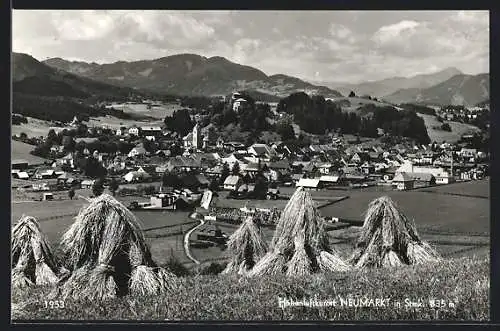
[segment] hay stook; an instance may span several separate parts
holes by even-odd
[[[262,236],[260,229],[253,218],[249,215],[236,231],[231,235],[227,244],[229,250],[231,254],[231,260],[222,272],[224,274],[235,274],[245,275],[267,251],[267,245]]]
[[[359,268],[372,267],[397,267],[399,266],[440,261],[441,257],[429,244],[422,242],[416,230],[415,223],[407,218],[398,208],[395,202],[386,195],[372,201],[369,205],[365,214],[364,223],[353,254],[350,261],[354,266]]]
[[[140,295],[159,294],[170,290],[175,282],[175,275],[157,266],[153,260],[138,220],[125,206],[106,193],[92,200],[89,205],[81,209],[73,224],[63,236],[61,245],[72,273],[71,277],[63,284],[61,294],[64,297],[99,299],[106,299],[131,293]]]
[[[23,215],[12,229],[11,245],[12,261],[12,277],[11,282],[13,287],[23,287],[35,285],[50,285],[58,283],[62,277],[66,276],[67,270],[58,263],[53,253],[47,238],[41,230],[39,223],[34,217]]]
[[[329,240],[328,235],[324,228],[324,222],[317,209],[309,193],[300,186],[294,193],[280,215],[268,253],[260,260],[247,275],[254,276],[266,274],[285,274],[289,276],[301,276],[322,271],[344,271],[349,269],[349,265],[342,260],[329,246]]]

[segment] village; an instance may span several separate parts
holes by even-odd
[[[279,216],[280,204],[272,201],[288,199],[298,186],[325,196],[335,196],[344,199],[358,191],[407,191],[465,181],[480,180],[488,176],[488,155],[483,151],[469,147],[468,140],[474,137],[463,136],[459,143],[433,143],[426,145],[419,145],[409,141],[392,145],[379,139],[363,139],[354,136],[334,134],[311,138],[312,144],[300,147],[292,143],[276,141],[271,143],[256,142],[249,145],[235,141],[226,141],[215,134],[212,125],[201,128],[199,112],[191,115],[194,126],[187,135],[183,136],[160,125],[120,127],[115,130],[105,126],[88,128],[76,116],[69,125],[70,131],[64,129],[59,133],[76,134],[69,144],[63,137],[58,145],[56,133],[35,139],[13,137],[13,143],[28,141],[51,147],[47,154],[53,158],[41,159],[35,163],[17,159],[12,160],[12,190],[18,199],[44,201],[77,199],[82,196],[99,196],[105,189],[128,203],[128,208],[135,211],[201,211],[206,219],[235,224],[241,223],[246,215],[258,213],[262,214],[262,224],[272,226]],[[226,235],[209,221],[191,241],[191,246],[204,247],[225,242]],[[248,102],[238,93],[234,93],[226,99],[236,113]],[[123,147],[116,150],[106,147],[105,142],[116,140]],[[342,221],[338,215],[330,215],[327,219],[331,222]],[[143,102],[146,106],[155,103],[148,100]],[[277,113],[278,118],[287,115]]]
[[[108,186],[111,180],[123,186],[121,192],[125,194],[134,192],[126,188],[142,186],[154,186],[147,191],[152,197],[151,203],[163,207],[163,203],[172,204],[179,199],[184,201],[197,200],[205,189],[228,192],[230,197],[247,199],[276,199],[280,188],[301,187],[314,190],[327,190],[365,189],[371,187],[386,190],[404,190],[469,180],[478,180],[488,175],[488,156],[485,152],[466,147],[469,136],[464,136],[461,142],[421,145],[400,143],[390,146],[374,140],[360,141],[359,137],[350,139],[335,134],[317,139],[317,143],[302,147],[277,141],[270,144],[256,143],[247,146],[240,142],[225,141],[210,130],[210,125],[203,129],[197,123],[184,138],[160,126],[138,126],[124,127],[114,130],[102,127],[88,128],[88,133],[92,133],[92,137],[75,139],[90,147],[93,142],[110,140],[109,135],[127,142],[132,147],[128,151],[102,152],[85,147],[79,149],[55,144],[51,145],[51,155],[56,157],[41,164],[34,164],[24,160],[12,159],[13,189],[47,193],[43,197],[49,198],[52,191],[83,188],[90,189],[98,182],[95,175],[86,177],[78,159],[95,159],[106,172],[104,186]],[[246,100],[233,95],[232,106],[237,110]],[[155,199],[154,195],[159,193],[174,195],[175,199]],[[175,174],[180,181],[168,181],[166,174]],[[75,117],[70,126],[77,127],[81,122]],[[255,192],[257,179],[265,188],[257,187],[259,192]],[[173,146],[177,147],[176,155],[171,157]],[[22,137],[12,137],[18,141]]]
[[[491,166],[492,160],[488,23],[491,15],[486,11],[395,11],[167,10],[38,11],[16,9],[12,14],[10,158],[10,308],[12,324],[33,321],[153,321],[170,324],[185,321],[345,321],[487,321],[491,319]]]

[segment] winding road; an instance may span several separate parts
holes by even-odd
[[[200,224],[197,225],[187,232],[184,237],[184,248],[186,256],[196,264],[200,264],[200,261],[196,260],[191,254],[190,250],[189,241],[190,236],[192,233],[193,232],[201,226],[205,224],[205,220],[203,218],[201,219],[200,220]]]

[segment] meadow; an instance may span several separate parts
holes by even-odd
[[[12,294],[13,309],[12,320],[74,320],[181,321],[205,320],[210,321],[238,320],[243,321],[329,321],[333,323],[337,321],[422,321],[442,320],[453,321],[489,321],[489,259],[485,257],[473,257],[445,261],[437,265],[409,266],[398,268],[367,269],[343,273],[316,274],[309,277],[268,276],[249,278],[238,278],[226,275],[198,275],[178,278],[176,289],[167,295],[151,296],[128,296],[102,301],[65,299],[63,308],[45,308],[45,301],[50,299],[51,287],[39,287],[25,291],[14,290]],[[280,307],[279,299],[310,302],[310,300],[322,301],[327,300],[331,306],[318,307],[304,306]],[[345,302],[349,299],[388,299],[382,307],[354,307]]]
[[[452,121],[446,122],[451,126],[451,132],[433,128],[435,127],[439,127],[443,124],[436,120],[435,116],[423,114],[419,114],[417,115],[423,118],[427,129],[430,140],[439,143],[446,142],[453,143],[459,141],[462,135],[473,132],[480,131],[480,129],[474,126],[467,124]]]
[[[349,196],[344,200],[328,205],[320,209],[321,216],[336,217],[349,220],[362,221],[364,213],[370,201],[383,195],[389,195],[409,218],[413,218],[423,239],[432,243],[441,254],[451,257],[469,256],[475,254],[489,255],[490,244],[490,221],[489,180],[451,184],[406,192],[390,191],[362,190],[338,191],[334,190],[311,191],[312,198],[322,205],[329,200],[333,201],[342,195]],[[193,267],[193,263],[186,257],[182,245],[183,234],[196,224],[189,218],[187,212],[154,211],[134,211],[141,223],[154,258],[161,264],[167,263],[172,254],[188,267]],[[78,212],[87,202],[82,199],[69,200],[61,193],[62,200],[21,202],[12,204],[12,225],[24,214],[36,217],[53,245],[57,245],[62,234],[72,223]],[[330,231],[331,243],[345,258],[351,254],[359,227],[352,226]],[[248,203],[248,207],[270,207],[277,203],[283,208],[288,200],[254,201],[226,199],[222,196],[214,202],[219,206],[240,207]],[[203,264],[211,261],[222,262],[227,258],[227,252],[216,247],[208,248],[192,248],[192,255]],[[236,230],[237,226],[216,221],[217,226],[229,236]],[[144,198],[130,196],[118,198],[126,205],[133,200],[144,200]],[[263,233],[267,243],[272,239],[273,229],[263,228]],[[448,192],[459,192],[466,195],[480,195],[488,198],[439,194]],[[90,190],[77,190],[76,195],[89,196]]]
[[[27,161],[31,164],[43,164],[50,161],[49,160],[30,154],[30,153],[34,148],[34,146],[24,143],[19,141],[11,140],[11,160],[19,160],[19,159]]]

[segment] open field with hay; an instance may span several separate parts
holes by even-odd
[[[452,257],[467,256],[474,254],[489,254],[490,212],[489,199],[429,193],[418,190],[406,192],[383,192],[354,190],[346,191],[323,190],[319,191],[310,191],[312,197],[320,204],[327,202],[323,198],[333,199],[341,195],[349,195],[347,199],[319,209],[321,215],[361,221],[370,201],[385,194],[391,197],[408,217],[414,220],[423,239],[433,244],[441,254]],[[185,232],[195,225],[186,212],[168,212],[134,211],[145,231],[145,236],[150,245],[153,256],[161,264],[166,263],[172,253],[187,266],[192,266],[192,262],[187,258],[182,247],[182,235],[171,235],[172,232]],[[61,235],[72,223],[77,213],[87,202],[82,199],[75,200],[24,202],[12,204],[12,212],[11,223],[15,222],[24,214],[35,217],[40,221],[42,229],[47,235],[52,243],[57,243]],[[484,195],[489,197],[489,180],[483,180],[439,186],[426,189],[438,192],[460,192],[467,195]],[[337,248],[342,256],[351,254],[355,243],[355,237],[359,230],[358,226],[329,231],[331,243]],[[210,261],[222,262],[227,261],[228,251],[215,247],[208,248],[192,248],[192,255],[203,263]],[[246,200],[218,199],[217,204],[243,207]],[[249,206],[267,207],[268,204],[279,202],[284,206],[288,200],[263,201],[250,201]],[[218,227],[229,236],[237,229],[236,225],[217,222]],[[272,239],[273,229],[263,228],[264,239],[269,243]],[[119,197],[126,205],[133,200],[144,201],[143,197]],[[90,195],[90,190],[77,190],[77,197],[80,193],[85,196]]]
[[[459,141],[463,134],[480,131],[480,129],[474,126],[467,124],[452,121],[446,122],[451,126],[451,132],[433,128],[435,127],[439,127],[443,124],[436,120],[435,116],[431,115],[421,114],[419,112],[418,116],[422,117],[424,120],[430,140],[438,143],[447,142],[453,143]]]
[[[83,299],[65,299],[63,309],[45,308],[45,301],[52,290],[46,286],[23,291],[15,290],[12,297],[14,305],[13,320],[148,320],[166,321],[189,320],[247,320],[251,321],[270,320],[324,320],[337,321],[426,320],[489,321],[489,258],[479,257],[446,261],[438,265],[425,265],[341,273],[320,274],[301,278],[290,278],[283,276],[267,276],[259,278],[236,278],[230,275],[206,276],[192,276],[180,278],[178,289],[167,295],[145,296],[128,296],[107,301],[90,301]],[[279,298],[291,300],[338,300],[336,307],[293,307],[279,308]],[[339,299],[360,298],[371,299],[390,298],[387,307],[351,307],[341,303]],[[430,307],[429,300],[444,301],[446,308]],[[409,302],[419,303],[420,299],[423,307],[411,307]],[[391,306],[397,301],[401,302],[401,309]]]
[[[132,319],[143,318],[177,320],[203,319],[354,320],[487,320],[489,316],[489,254],[481,236],[453,233],[454,239],[442,232],[420,235],[421,226],[389,196],[373,198],[365,207],[364,226],[341,229],[342,224],[327,226],[335,229],[328,234],[311,195],[303,189],[297,189],[285,207],[275,229],[259,228],[257,218],[247,218],[241,226],[214,222],[224,231],[231,235],[226,251],[215,247],[203,250],[193,250],[193,254],[203,254],[203,263],[182,276],[166,257],[179,254],[182,249],[182,234],[197,222],[188,218],[186,213],[167,213],[181,217],[166,226],[164,213],[156,214],[158,222],[153,226],[152,215],[147,216],[148,228],[138,217],[141,212],[131,213],[119,202],[105,194],[87,203],[55,242],[60,244],[51,252],[49,238],[44,239],[43,223],[60,218],[33,220],[26,218],[17,223],[13,231],[13,318],[97,319]],[[326,300],[335,307],[280,307],[280,300]],[[47,298],[65,302],[56,318],[44,305]],[[229,262],[211,276],[200,276],[210,262]],[[375,302],[385,298],[387,306],[356,307],[355,302]],[[459,259],[448,247],[462,245],[467,257]],[[186,263],[186,259],[177,257],[177,263]],[[433,195],[426,192],[400,192]],[[158,302],[164,304],[169,308],[160,308]],[[476,245],[480,250],[470,250]]]

